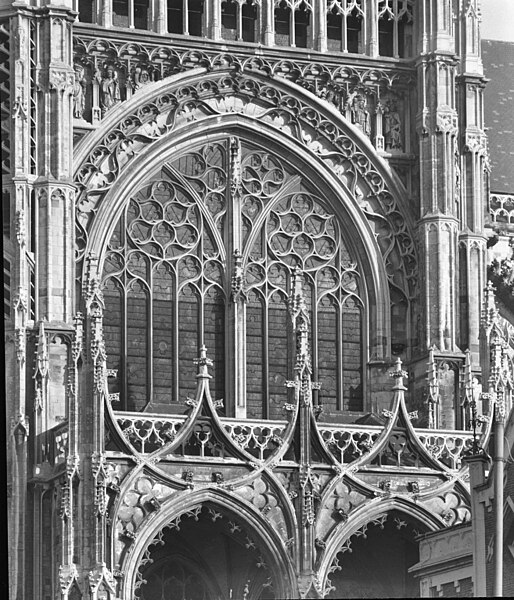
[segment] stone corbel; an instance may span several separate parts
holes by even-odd
[[[484,157],[488,156],[488,151],[487,138],[483,131],[478,131],[474,132],[466,132],[465,137],[464,152],[474,153]]]
[[[436,131],[439,133],[447,133],[455,136],[458,132],[458,119],[457,114],[453,111],[437,111],[436,122]]]

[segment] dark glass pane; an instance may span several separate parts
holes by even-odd
[[[189,27],[189,35],[201,37],[202,35],[202,26],[203,4],[203,0],[189,0],[188,3]]]
[[[93,14],[94,0],[79,0],[78,7],[79,14],[79,18],[80,22],[85,23],[93,23]]]
[[[134,24],[135,28],[140,29],[148,29],[149,21],[149,0],[135,0],[134,5]]]
[[[182,34],[183,32],[183,0],[168,0],[168,8],[167,12],[168,22],[168,32]]]
[[[360,50],[359,45],[361,34],[362,20],[356,17],[350,16],[347,20],[347,46],[348,52],[354,53],[358,53]]]
[[[120,27],[129,27],[129,11],[128,0],[113,0],[112,8],[113,12],[112,17],[113,25]]]
[[[255,27],[257,16],[257,10],[255,6],[247,3],[242,6],[242,32],[243,40],[249,42],[255,42]]]
[[[383,19],[379,21],[379,54],[382,56],[386,56],[393,57],[393,27],[394,25],[392,20],[387,21]]]
[[[276,45],[282,46],[286,46],[290,44],[290,9],[286,8],[276,8],[275,11],[275,41]]]

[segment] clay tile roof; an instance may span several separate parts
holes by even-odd
[[[514,42],[509,42],[490,40],[482,40],[482,56],[485,76],[490,80],[485,91],[485,126],[488,130],[491,165],[491,170],[490,186],[491,192],[502,193],[514,193]]]

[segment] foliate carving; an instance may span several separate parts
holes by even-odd
[[[42,320],[39,325],[39,329],[37,341],[36,356],[33,378],[35,381],[35,410],[39,412],[43,409],[44,403],[46,399],[46,383],[48,375],[49,365],[48,342],[44,327],[44,323]]]
[[[15,227],[16,237],[17,241],[21,248],[24,248],[26,244],[26,223],[25,212],[22,208],[16,212],[15,223]]]
[[[100,566],[95,569],[90,571],[88,574],[88,580],[91,593],[97,593],[102,585],[106,586],[111,593],[115,595],[116,589],[116,582],[111,572],[104,566]]]
[[[48,80],[49,88],[55,90],[60,91],[73,92],[74,80],[74,74],[68,70],[61,69],[51,68],[48,74]]]
[[[471,515],[469,506],[466,501],[459,493],[452,491],[440,496],[434,497],[422,502],[423,506],[432,512],[441,516],[447,526],[456,525],[470,520]]]
[[[18,313],[23,321],[28,311],[28,307],[27,296],[26,292],[20,285],[17,291],[13,298],[13,306],[14,310]]]
[[[14,332],[15,340],[16,355],[17,361],[20,365],[24,364],[25,360],[26,350],[26,331],[25,327],[17,327]]]
[[[438,111],[436,119],[437,123],[437,131],[443,133],[455,135],[458,131],[458,117],[454,110],[450,111]]]
[[[241,299],[245,299],[245,295],[243,291],[243,278],[242,255],[240,251],[236,249],[233,256],[234,264],[233,269],[234,269],[232,277],[231,286],[231,297],[233,302],[237,302]]]
[[[95,483],[95,493],[94,504],[96,508],[96,514],[101,517],[106,517],[109,498],[106,490],[113,485],[117,486],[119,482],[119,469],[108,462],[104,453],[96,452],[92,456],[92,472]]]
[[[78,578],[78,573],[77,568],[75,564],[63,564],[59,566],[59,582],[62,594],[68,593],[71,588],[73,584]]]
[[[242,191],[241,153],[241,145],[239,139],[235,137],[230,137],[230,168],[231,190],[232,197],[241,197]]]
[[[71,347],[72,351],[72,359],[75,364],[81,355],[82,351],[83,341],[83,317],[82,313],[78,312],[75,316],[74,320],[75,328],[73,339]]]
[[[475,132],[471,132],[467,131],[465,135],[465,142],[464,151],[474,153],[484,157],[488,155],[488,150],[487,137],[484,132],[480,131]]]
[[[28,113],[28,106],[26,101],[24,98],[22,91],[21,94],[17,96],[15,101],[13,105],[12,114],[12,119],[15,120],[20,120],[18,119],[26,120]]]

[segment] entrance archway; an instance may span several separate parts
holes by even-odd
[[[140,563],[136,579],[135,598],[139,600],[219,600],[223,599],[270,600],[281,596],[279,580],[280,575],[268,549],[245,525],[243,521],[216,504],[206,502],[184,513],[164,527],[149,545]]]
[[[419,597],[419,582],[408,572],[409,568],[419,560],[419,551],[416,536],[426,532],[427,528],[400,511],[393,511],[386,514],[381,515],[365,525],[344,542],[330,569],[328,587],[331,591],[326,598],[390,598]]]

